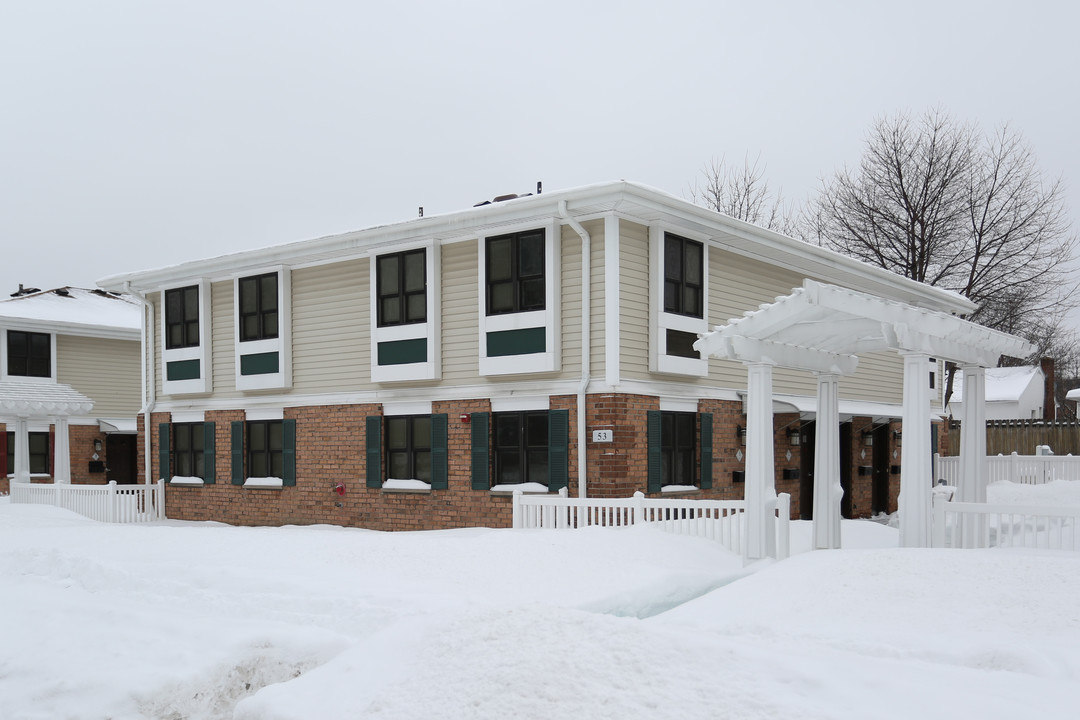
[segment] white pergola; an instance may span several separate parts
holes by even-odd
[[[93,402],[89,398],[68,385],[59,383],[9,380],[0,382],[0,416],[15,416],[14,481],[20,483],[30,482],[29,461],[29,421],[47,421],[54,424],[54,460],[52,472],[53,483],[71,483],[68,418],[73,415],[87,415],[93,407]]]
[[[838,386],[841,377],[855,373],[859,353],[894,350],[903,356],[903,441],[901,450],[900,539],[903,547],[929,547],[932,492],[930,401],[928,362],[931,357],[953,361],[964,369],[964,412],[961,435],[961,467],[958,500],[973,502],[986,502],[985,368],[996,366],[1001,355],[1023,357],[1035,350],[1027,341],[974,324],[952,315],[806,279],[802,287],[701,336],[694,346],[701,354],[741,361],[748,366],[745,492],[748,534],[743,555],[748,562],[773,554],[772,509],[776,497],[774,475],[772,368],[781,367],[813,372],[817,377],[816,428],[813,507],[814,548],[840,548],[841,502]]]

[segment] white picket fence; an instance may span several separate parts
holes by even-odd
[[[987,482],[1007,481],[1022,484],[1042,484],[1055,480],[1080,480],[1080,456],[1065,455],[1061,456],[1047,455],[1043,456],[1031,455],[1019,455],[1015,452],[1009,455],[987,456]],[[935,454],[935,480],[944,480],[947,485],[956,486],[959,481],[959,457],[943,457]]]
[[[160,480],[154,485],[118,485],[114,480],[105,485],[16,483],[11,481],[11,503],[40,504],[57,506],[101,522],[120,523],[139,523],[165,519],[164,496],[164,483]]]
[[[936,548],[969,548],[1012,547],[1080,551],[1080,507],[1050,507],[954,502],[949,502],[941,495],[935,495],[933,509],[932,546]]]
[[[714,540],[733,552],[741,554],[745,540],[746,526],[745,518],[746,502],[742,501],[647,498],[639,491],[630,499],[568,498],[564,487],[558,496],[539,494],[529,496],[517,490],[513,496],[513,527],[520,529],[550,528],[619,527],[647,523],[664,531]],[[777,559],[784,559],[790,554],[790,497],[787,493],[778,495],[774,509],[776,521]]]

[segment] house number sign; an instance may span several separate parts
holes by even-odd
[[[594,430],[592,433],[592,440],[596,443],[609,443],[613,441],[613,430]]]

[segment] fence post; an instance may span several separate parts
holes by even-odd
[[[1019,463],[1020,459],[1017,452],[1013,451],[1011,454],[1009,477],[1009,482],[1020,483],[1020,478]]]
[[[788,558],[790,554],[790,495],[786,493],[782,493],[778,495],[777,504],[779,516],[777,556],[777,560],[782,560]]]
[[[521,502],[522,491],[519,489],[514,489],[512,495],[512,528],[517,529],[521,528]]]
[[[932,522],[931,545],[932,548],[945,548],[945,498],[943,494],[939,493],[934,493],[932,497],[933,523]]]
[[[634,500],[633,511],[633,519],[632,523],[635,525],[640,524],[644,522],[644,494],[640,491],[636,491],[633,496]]]
[[[108,486],[109,490],[108,497],[107,522],[113,523],[116,522],[117,506],[116,481],[109,481]]]

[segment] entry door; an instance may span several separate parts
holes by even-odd
[[[853,426],[850,421],[840,424],[839,440],[840,478],[842,490],[841,509],[841,517],[851,519],[854,515],[855,508],[853,494],[852,461],[851,463],[852,454]]]
[[[891,465],[891,458],[889,452],[889,424],[883,424],[874,429],[872,437],[872,460],[873,470],[872,499],[872,510],[873,514],[886,513],[890,511],[889,485]]]
[[[119,484],[131,484],[136,482],[137,436],[133,434],[108,434],[106,438],[106,479],[115,481]]]
[[[800,450],[800,485],[798,503],[799,513],[798,517],[803,520],[813,520],[813,497],[816,427],[815,421],[806,421],[801,425]]]

